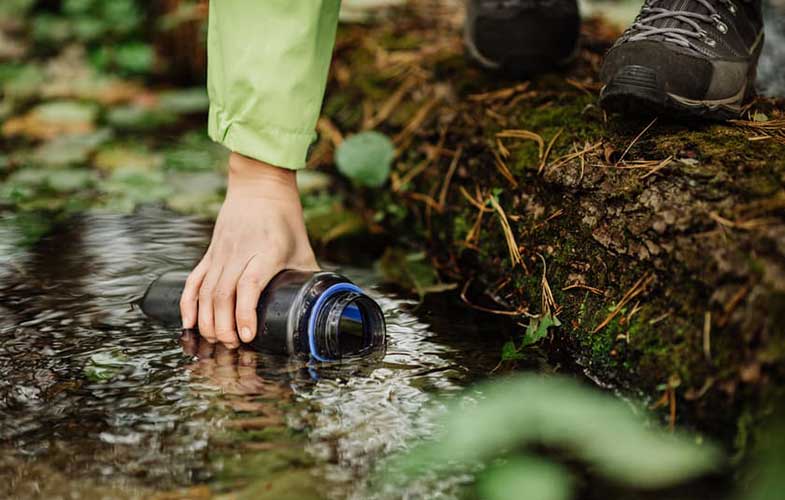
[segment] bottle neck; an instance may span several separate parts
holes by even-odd
[[[383,314],[376,303],[354,286],[350,286],[326,291],[313,309],[311,321],[313,328],[309,328],[309,339],[312,357],[320,361],[334,361],[363,355],[384,345],[385,328]]]

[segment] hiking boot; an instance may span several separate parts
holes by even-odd
[[[753,94],[757,63],[763,43],[761,0],[647,0],[635,21],[607,53],[600,77],[605,85],[601,91],[600,104],[608,111],[632,114],[675,114],[679,116],[719,119],[738,118],[745,100]]]
[[[486,68],[498,69],[519,74],[539,73],[568,64],[577,53],[580,19],[577,0],[468,0],[465,30],[465,43],[471,56]]]

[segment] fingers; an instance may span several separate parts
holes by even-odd
[[[217,288],[222,271],[222,267],[217,265],[212,265],[204,278],[198,293],[198,325],[201,336],[211,343],[216,343],[216,338],[213,310],[213,305],[214,293]]]
[[[196,356],[199,343],[195,333],[191,331],[184,331],[180,338],[180,344],[184,354],[191,356]]]
[[[197,346],[197,351],[196,355],[200,362],[209,361],[213,356],[215,350],[215,346],[207,342],[199,342]]]
[[[237,284],[236,324],[241,339],[246,343],[252,341],[257,333],[257,318],[256,309],[261,293],[278,270],[275,266],[256,254],[248,263],[241,275]]]
[[[210,257],[208,253],[203,258],[188,276],[180,300],[180,310],[183,329],[193,329],[196,325],[197,319],[198,297],[204,278],[210,266]]]
[[[260,295],[278,268],[257,254],[249,262],[227,267],[220,267],[215,259],[205,257],[189,276],[181,298],[180,305],[184,328],[192,328],[198,324],[200,334],[210,343],[220,342],[231,349],[239,347],[240,341],[249,342],[257,335],[257,325],[256,308]]]
[[[216,339],[228,347],[232,349],[239,347],[239,340],[237,336],[235,324],[235,300],[238,282],[245,266],[245,262],[238,262],[240,263],[224,268],[217,286],[213,293],[213,313]]]

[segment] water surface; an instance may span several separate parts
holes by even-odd
[[[370,269],[338,268],[369,291],[382,304],[389,326],[389,349],[381,363],[325,367],[244,350],[236,352],[198,342],[198,337],[162,327],[146,319],[134,303],[154,277],[168,270],[187,268],[198,259],[209,241],[210,225],[204,221],[149,209],[131,216],[95,214],[53,223],[44,218],[7,216],[0,221],[0,497],[33,498],[208,496],[212,493],[233,492],[261,498],[295,498],[315,494],[331,498],[368,497],[364,481],[380,458],[434,432],[432,410],[440,408],[440,400],[490,372],[499,360],[499,327],[463,308],[424,307],[379,286],[379,277]],[[430,495],[451,491],[451,481],[429,487]]]

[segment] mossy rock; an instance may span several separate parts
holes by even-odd
[[[781,315],[785,274],[785,133],[774,126],[785,118],[785,101],[760,100],[749,114],[766,113],[769,132],[759,122],[717,123],[682,123],[663,118],[630,120],[606,115],[597,105],[599,61],[616,34],[597,19],[585,22],[586,42],[576,64],[564,73],[533,78],[528,85],[478,68],[464,60],[458,29],[449,23],[437,24],[406,7],[396,14],[400,23],[344,27],[339,36],[337,59],[352,78],[348,83],[335,76],[328,88],[326,113],[345,135],[358,131],[363,123],[359,109],[372,116],[389,105],[406,74],[419,79],[378,129],[397,139],[399,147],[391,191],[366,190],[364,197],[347,197],[363,210],[375,209],[377,225],[415,251],[425,251],[444,279],[487,292],[465,297],[492,309],[542,314],[544,273],[562,326],[541,346],[554,354],[565,350],[598,380],[659,400],[664,395],[673,399],[676,419],[732,441],[737,417],[746,410],[759,415],[760,401],[784,379],[785,335]],[[406,33],[406,49],[388,43]],[[391,204],[405,207],[396,217],[387,216]],[[396,62],[380,69],[377,62],[385,57]],[[341,39],[371,41],[362,44],[341,43]],[[522,258],[515,262],[511,238]],[[410,49],[412,37],[419,37],[422,43]],[[437,100],[424,117],[417,114]],[[665,404],[663,418],[672,418]],[[492,196],[501,210],[491,207]]]

